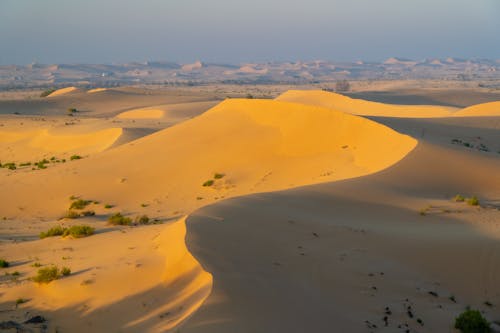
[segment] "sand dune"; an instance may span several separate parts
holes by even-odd
[[[455,113],[454,115],[460,117],[464,117],[471,116],[469,117],[488,116],[500,116],[500,101],[492,102],[475,105],[465,108]]]
[[[94,93],[106,91],[109,89],[106,88],[93,88],[95,89],[91,89],[86,92],[88,93]]]
[[[117,118],[124,119],[158,119],[163,117],[164,115],[164,110],[159,109],[155,109],[147,108],[145,109],[137,109],[124,112],[120,113],[117,117]]]
[[[5,162],[8,161],[24,162],[29,161],[50,155],[56,155],[73,153],[86,155],[103,151],[112,145],[122,135],[122,128],[109,128],[106,129],[83,133],[75,133],[71,134],[61,133],[53,129],[26,130],[10,131],[0,131],[0,151]]]
[[[423,105],[399,105],[387,104],[355,99],[336,93],[318,90],[290,90],[277,97],[275,100],[299,103],[324,107],[357,115],[370,116],[393,117],[423,118],[446,117],[452,116],[457,109],[450,107]]]
[[[74,87],[69,87],[65,88],[59,89],[55,91],[49,95],[47,96],[50,97],[54,97],[63,95],[74,92],[78,90],[78,88]]]

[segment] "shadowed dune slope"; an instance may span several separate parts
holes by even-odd
[[[457,109],[452,107],[425,105],[401,105],[387,104],[351,98],[340,94],[319,90],[289,90],[276,98],[276,100],[319,106],[329,108],[356,115],[370,116],[393,117],[423,118],[442,117],[447,117],[452,116]]]
[[[500,159],[491,156],[450,149],[421,142],[407,157],[393,167],[365,177],[277,192],[232,199],[203,208],[193,213],[187,221],[189,250],[214,277],[213,291],[204,304],[182,328],[182,332],[259,332],[263,327],[270,332],[368,332],[373,325],[397,332],[396,326],[407,326],[410,331],[451,332],[454,319],[467,305],[482,310],[488,320],[497,320],[498,311],[483,304],[486,299],[493,304],[500,303],[500,268],[496,262],[500,256],[498,214],[495,208],[477,208],[449,200],[457,193],[478,195],[486,207],[500,197]],[[423,217],[418,211],[431,204],[432,208]],[[389,318],[386,326],[383,317]]]

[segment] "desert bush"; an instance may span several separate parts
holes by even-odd
[[[468,309],[460,314],[455,320],[455,328],[459,330],[463,333],[487,333],[491,332],[490,324],[488,322],[481,314],[479,311],[475,310]]]
[[[88,211],[84,211],[80,214],[83,216],[95,216],[95,211],[90,210]]]
[[[214,175],[214,179],[220,179],[224,177],[225,175],[226,174],[219,173],[215,173]]]
[[[79,199],[74,201],[73,201],[70,206],[70,209],[83,209],[88,205],[92,203],[92,201],[88,200]]]
[[[141,216],[137,216],[135,219],[135,223],[138,224],[148,224],[150,220],[148,216],[147,215],[143,215]]]
[[[68,210],[68,211],[64,217],[65,218],[72,219],[76,219],[80,217],[80,214],[77,212],[72,210]]]
[[[12,162],[7,163],[1,164],[0,163],[0,167],[9,169],[10,170],[14,170],[18,167],[16,167],[16,163]]]
[[[462,195],[458,194],[453,198],[454,201],[459,202],[464,202],[465,200],[465,199]]]
[[[28,301],[27,299],[19,298],[16,300],[16,306],[17,306],[24,303],[28,302]]]
[[[82,158],[81,156],[77,155],[72,155],[70,158],[70,160],[78,160]]]
[[[109,209],[115,207],[113,205],[107,204],[103,207],[106,209]]]
[[[57,90],[54,89],[50,89],[43,91],[40,95],[40,97],[43,97],[41,98],[49,96],[51,94]]]
[[[48,237],[61,236],[65,233],[66,229],[61,226],[57,226],[52,228],[51,228],[45,232],[41,232],[39,235],[39,239],[43,239]]]
[[[65,237],[70,236],[74,238],[81,238],[90,236],[94,234],[95,229],[92,227],[85,225],[78,225],[74,226],[71,226],[71,227],[64,230],[63,235]]]
[[[131,218],[125,217],[120,213],[116,213],[108,218],[108,223],[112,225],[130,225],[132,222]]]
[[[22,167],[27,166],[31,166],[31,162],[24,162],[26,163],[22,163],[18,166]]]
[[[214,180],[209,180],[205,181],[202,185],[202,186],[207,187],[209,187],[213,185],[214,184]]]
[[[77,111],[77,109],[75,108],[68,108],[67,110],[68,114],[76,113]]]
[[[39,283],[49,283],[62,277],[62,276],[66,276],[70,274],[71,270],[67,267],[62,267],[64,268],[60,269],[56,266],[52,266],[48,267],[42,268],[38,270],[37,275],[32,278],[33,281]]]
[[[9,262],[5,261],[7,260],[1,259],[0,260],[0,268],[5,268],[9,267]]]
[[[479,205],[479,201],[477,197],[475,196],[470,197],[472,198],[467,198],[466,202],[468,203],[466,204],[473,206],[477,206]]]

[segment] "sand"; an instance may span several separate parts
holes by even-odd
[[[276,100],[228,99],[216,105],[210,94],[192,96],[120,89],[97,94],[75,93],[67,96],[84,111],[72,118],[55,115],[68,101],[54,100],[54,114],[44,119],[4,114],[0,120],[0,153],[17,162],[30,157],[81,153],[84,159],[49,164],[47,169],[0,170],[0,203],[1,234],[0,255],[14,265],[4,272],[19,271],[19,276],[4,275],[0,281],[0,320],[24,321],[37,313],[47,318],[48,331],[69,332],[176,332],[254,332],[259,331],[288,332],[323,331],[366,332],[372,324],[386,331],[400,331],[396,326],[407,324],[412,331],[450,331],[454,317],[467,305],[481,309],[489,320],[498,320],[495,309],[500,300],[498,256],[500,235],[498,200],[500,193],[500,122],[489,106],[475,117],[449,117],[459,109],[439,106],[398,106],[350,99],[324,92],[288,92]],[[97,234],[81,240],[55,237],[38,240],[38,233],[56,225],[70,226],[81,224],[95,226]],[[28,280],[39,269],[32,264],[69,266],[73,274],[44,286]],[[145,214],[155,223],[132,227],[109,226],[105,219],[117,211],[133,219]],[[64,218],[71,202],[70,195],[93,201],[86,208],[96,215],[73,220]],[[458,193],[478,197],[482,206],[476,207],[450,200]],[[391,307],[387,328],[383,327],[384,307]],[[29,104],[6,102],[7,109]],[[49,107],[43,99],[32,106]],[[408,318],[407,307],[411,306],[415,318]],[[351,113],[370,114],[369,120]],[[29,300],[16,306],[18,298]],[[494,304],[493,309],[484,304],[485,300]],[[151,117],[162,110],[161,118]]]
[[[466,116],[473,117],[485,116],[487,117],[496,116],[500,116],[500,102],[490,102],[486,103],[470,106],[472,107],[465,108],[455,113],[455,116],[466,117]]]
[[[164,110],[156,109],[134,109],[136,110],[132,110],[121,113],[117,116],[117,118],[122,119],[158,119],[163,117],[164,115]]]
[[[94,93],[103,92],[109,90],[106,88],[93,88],[95,89],[91,89],[86,92],[88,93]]]
[[[70,93],[76,92],[79,89],[75,87],[69,87],[65,88],[59,89],[51,93],[48,97],[54,97],[64,95]]]

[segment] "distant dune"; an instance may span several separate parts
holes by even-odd
[[[117,116],[117,118],[124,119],[158,119],[163,117],[165,113],[164,110],[158,109],[154,109],[146,108],[144,109],[137,109],[128,111],[121,113]]]
[[[41,158],[42,155],[51,154],[55,155],[60,154],[72,153],[79,154],[90,154],[100,152],[108,148],[122,135],[122,128],[109,128],[107,129],[83,133],[63,134],[59,133],[55,130],[42,129],[36,130],[0,131],[0,151],[4,159],[8,158],[10,160],[26,162],[35,159]]]
[[[468,116],[472,117],[479,116],[500,116],[500,101],[495,101],[497,102],[492,102],[475,105],[465,108],[455,113],[455,116],[464,117]]]
[[[106,88],[93,88],[95,89],[91,89],[86,92],[88,93],[94,93],[106,91],[109,89]]]
[[[54,97],[67,94],[73,92],[77,91],[79,89],[75,87],[69,87],[65,88],[59,89],[55,91],[49,95],[47,96],[50,97]]]
[[[276,100],[320,106],[356,115],[371,116],[411,118],[423,118],[446,117],[452,116],[457,109],[452,107],[421,105],[399,105],[387,104],[355,99],[336,93],[319,90],[290,90],[277,97]]]

